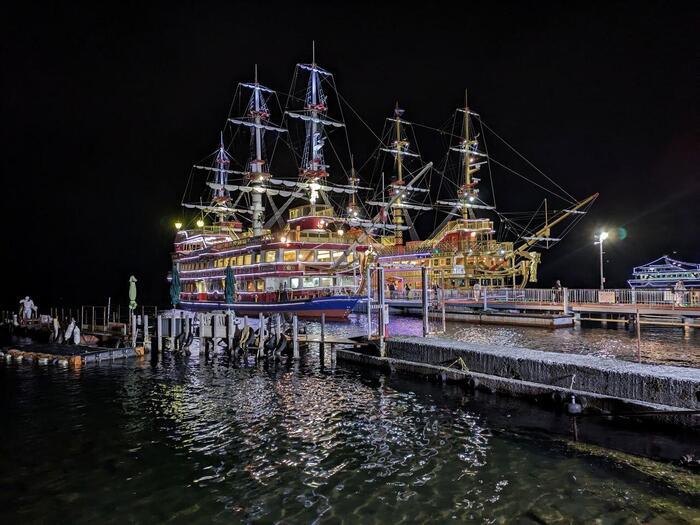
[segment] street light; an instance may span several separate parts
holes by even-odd
[[[178,221],[179,222],[175,222],[175,225],[174,223],[176,229],[179,230],[182,228],[182,223]]]
[[[605,278],[604,276],[603,249],[604,241],[609,237],[609,233],[605,231],[601,231],[600,233],[596,235],[597,240],[594,244],[599,245],[599,250],[600,272],[600,290],[604,289]]]
[[[200,220],[197,220],[196,224],[198,228],[202,228],[204,225],[204,221],[202,219],[198,219]]]

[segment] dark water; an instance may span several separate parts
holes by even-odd
[[[511,347],[518,347],[557,352],[588,354],[604,357],[637,361],[637,335],[622,329],[594,327],[579,327],[548,329],[448,322],[445,336],[462,341]],[[645,326],[641,333],[641,362],[700,367],[700,329],[693,329],[686,333],[682,328],[656,327]],[[391,316],[389,334],[422,336],[422,321],[419,317]],[[366,315],[352,315],[349,321],[342,323],[329,323],[329,333],[348,335],[361,335],[367,332]],[[320,330],[318,323],[308,323],[310,329],[316,333]],[[432,322],[431,329],[436,330],[441,328],[441,323]]]
[[[455,388],[379,375],[337,365],[328,351],[322,367],[314,351],[297,364],[241,368],[218,356],[212,363],[196,355],[185,358],[167,357],[159,362],[146,359],[75,369],[0,362],[2,425],[0,441],[0,523],[360,523],[691,523],[700,517],[689,496],[612,461],[572,451],[561,438],[528,428],[527,421],[541,418],[554,428],[566,427],[568,417],[542,413],[541,409],[493,396],[473,396]]]

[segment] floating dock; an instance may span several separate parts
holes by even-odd
[[[526,349],[466,343],[440,338],[398,337],[386,341],[385,357],[343,349],[336,349],[338,359],[381,368],[390,371],[445,381],[463,382],[471,387],[507,395],[529,397],[562,404],[570,402],[572,393],[582,406],[613,414],[627,413],[653,416],[661,421],[690,426],[700,424],[700,370],[673,366],[641,364],[587,355],[557,353]]]
[[[0,353],[8,360],[34,362],[41,364],[57,364],[65,366],[79,367],[85,364],[105,361],[109,361],[134,357],[143,356],[145,351],[143,346],[120,348],[109,348],[78,345],[52,344],[31,344],[3,350]]]

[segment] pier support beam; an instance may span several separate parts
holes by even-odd
[[[297,315],[294,315],[292,322],[292,330],[293,352],[293,359],[299,359],[300,355],[299,351],[298,332],[298,320]]]
[[[422,305],[423,337],[427,337],[429,335],[428,302],[428,274],[426,266],[422,266],[421,269],[422,295]]]
[[[157,347],[157,351],[160,352],[162,351],[162,318],[159,314],[157,317],[156,331]]]

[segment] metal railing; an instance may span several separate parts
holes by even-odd
[[[566,298],[569,305],[604,304],[659,306],[670,306],[674,308],[700,307],[700,290],[675,291],[671,289],[640,290],[636,289],[610,289],[606,290],[592,289],[568,289],[526,288],[522,289],[482,287],[481,289],[462,290],[458,289],[430,289],[429,293],[434,294],[438,291],[447,301],[454,300],[481,302],[485,300],[490,303],[496,302],[507,303],[524,303],[548,305],[564,305]],[[419,302],[422,298],[422,289],[408,291],[389,290],[387,296],[388,300],[407,300]]]

